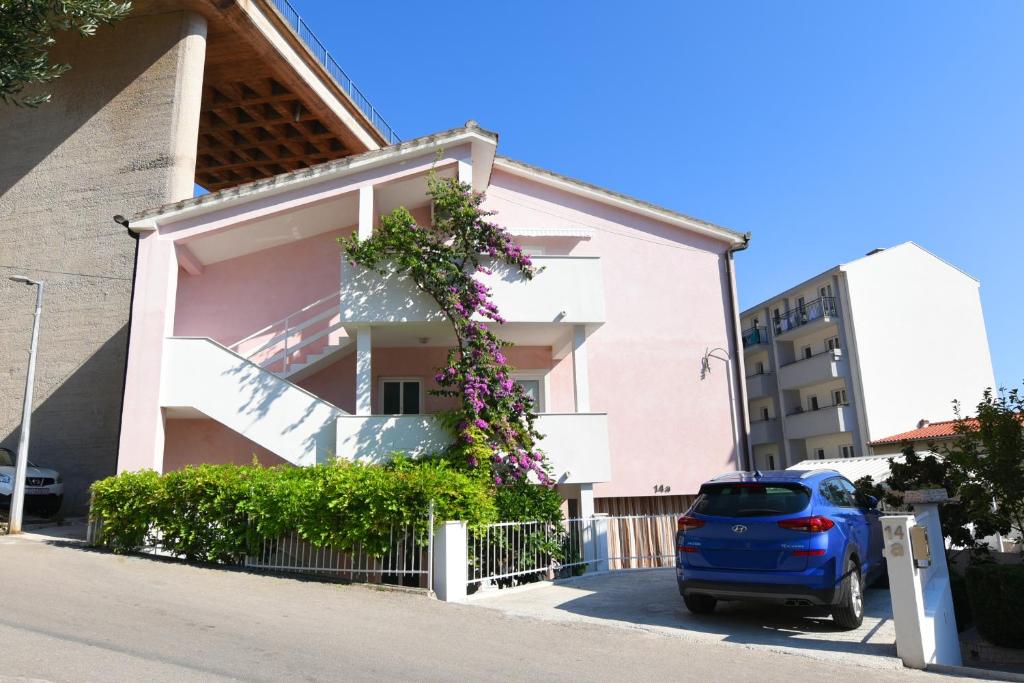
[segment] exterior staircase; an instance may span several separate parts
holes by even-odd
[[[340,291],[323,297],[234,343],[228,348],[234,352],[282,378],[297,381],[339,360],[354,349],[354,342],[345,333],[341,320]]]

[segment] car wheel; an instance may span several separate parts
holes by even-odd
[[[713,612],[717,603],[716,599],[711,596],[696,594],[683,595],[684,603],[689,611],[694,614],[709,614]]]
[[[841,585],[839,602],[832,610],[832,616],[837,625],[844,629],[855,629],[861,626],[863,619],[863,589],[859,567],[852,557],[847,564],[846,572]]]

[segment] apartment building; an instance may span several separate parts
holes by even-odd
[[[506,321],[495,332],[514,345],[506,354],[519,382],[536,397],[540,412],[536,425],[560,489],[577,514],[622,510],[618,503],[669,499],[696,492],[706,478],[738,466],[746,444],[737,362],[700,372],[707,349],[720,349],[731,359],[739,358],[739,316],[732,276],[733,251],[746,247],[748,236],[497,155],[497,136],[470,122],[466,126],[143,212],[128,220],[139,241],[118,469],[167,471],[200,462],[250,462],[254,453],[266,464],[311,465],[335,457],[376,463],[397,450],[415,455],[443,448],[449,438],[434,416],[455,404],[435,394],[435,375],[455,340],[437,305],[406,280],[351,266],[342,256],[337,237],[372,234],[378,217],[402,205],[424,226],[432,219],[427,174],[458,178],[486,195],[486,205],[532,257],[539,272],[531,281],[500,269],[481,276]]]
[[[758,469],[782,469],[806,459],[850,458],[868,455],[871,441],[902,431],[926,414],[936,420],[953,418],[952,400],[974,406],[986,388],[995,384],[977,280],[913,242],[907,242],[834,267],[742,312],[741,319],[752,456]]]

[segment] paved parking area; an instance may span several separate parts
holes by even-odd
[[[854,632],[836,629],[830,617],[806,608],[787,608],[737,603],[720,603],[713,615],[692,615],[684,606],[676,586],[673,568],[609,572],[553,585],[545,584],[495,592],[485,597],[474,596],[471,604],[501,611],[509,615],[565,622],[581,622],[639,629],[664,635],[706,642],[733,643],[749,647],[883,668],[900,668],[902,663],[896,657],[895,634],[888,591],[872,589],[866,592],[864,624]]]

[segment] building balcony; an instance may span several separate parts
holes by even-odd
[[[839,366],[843,358],[841,349],[824,351],[809,358],[803,358],[791,363],[781,366],[778,371],[778,382],[781,389],[786,390],[797,389],[818,384],[842,377]]]
[[[773,320],[773,330],[776,338],[782,338],[793,336],[796,330],[810,331],[817,327],[823,327],[838,318],[838,306],[835,297],[823,297],[798,306],[794,309]]]
[[[775,373],[769,372],[765,372],[746,377],[747,393],[749,401],[750,400],[776,395],[776,377]]]
[[[750,441],[752,445],[758,445],[781,442],[782,438],[781,426],[778,419],[763,420],[751,421],[750,426]]]
[[[492,298],[501,314],[510,323],[602,324],[605,320],[604,287],[600,259],[596,257],[539,256],[532,258],[538,273],[529,281],[516,271],[503,265],[496,266],[492,275],[480,274],[480,280],[492,290]],[[443,315],[429,296],[417,290],[408,277],[386,276],[347,263],[343,263],[340,297],[342,323],[354,325],[383,325],[397,323],[426,323],[444,321]]]
[[[743,350],[752,352],[765,349],[770,342],[768,328],[763,326],[755,326],[741,332]]]
[[[822,407],[816,410],[791,413],[786,418],[786,437],[792,439],[805,439],[811,437],[853,431],[854,415],[852,407],[848,405],[834,405]]]
[[[544,436],[538,447],[546,454],[557,483],[591,483],[611,480],[610,454],[608,439],[607,413],[545,413],[538,416],[534,427]],[[368,416],[342,415],[337,419],[337,453],[340,457],[370,462],[381,461],[395,450],[418,455],[440,450],[451,442],[451,438],[432,415],[372,415]]]

